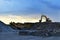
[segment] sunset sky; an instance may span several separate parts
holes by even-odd
[[[60,22],[60,0],[0,0],[0,20],[8,24],[8,23],[12,21],[17,22],[23,22],[21,23],[26,22],[36,22],[41,18],[39,17],[43,14],[47,16],[52,20],[58,22]]]

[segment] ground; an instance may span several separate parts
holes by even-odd
[[[0,35],[0,40],[60,40],[60,37],[45,37],[33,36],[26,36],[18,35],[18,32],[1,32]]]

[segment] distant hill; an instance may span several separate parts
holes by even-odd
[[[12,28],[1,21],[0,22],[0,32],[5,32],[16,31],[12,29]]]

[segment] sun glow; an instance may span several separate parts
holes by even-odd
[[[40,22],[46,22],[46,18],[44,17],[42,17],[42,21]]]
[[[18,16],[9,15],[7,16],[0,16],[0,20],[7,24],[9,24],[11,22],[17,22],[15,23],[20,22],[22,23],[27,22],[39,22],[39,18],[32,18],[34,17],[30,18],[28,17]]]

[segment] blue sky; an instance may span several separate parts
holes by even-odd
[[[9,14],[18,15],[25,15],[23,16],[33,15],[34,16],[35,15],[40,16],[42,14],[46,15],[51,18],[53,19],[51,20],[58,21],[60,20],[60,0],[0,0],[0,15],[11,15]]]

